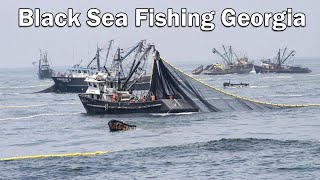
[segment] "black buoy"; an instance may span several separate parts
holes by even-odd
[[[110,131],[110,132],[121,131],[132,130],[136,129],[136,125],[130,125],[125,123],[121,121],[115,120],[114,119],[110,121],[109,120],[108,124]]]

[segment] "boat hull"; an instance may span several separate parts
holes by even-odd
[[[95,99],[90,97],[90,94],[79,94],[79,97],[82,103],[88,114],[119,114],[142,113],[171,113],[194,112],[198,112],[200,109],[193,107],[184,100],[180,99],[181,100],[168,100],[170,99],[163,100],[159,100],[147,102],[138,102],[134,103],[128,102],[111,102],[100,100]]]
[[[204,70],[204,68],[202,64],[201,66],[200,66],[194,70],[192,72],[193,75],[197,75],[201,74]]]
[[[85,81],[86,77],[52,77],[53,80],[55,84],[54,92],[69,93],[83,93],[87,91],[88,87],[87,81],[86,83]],[[148,90],[150,87],[150,76],[144,76],[140,81],[136,83],[133,87],[136,90]]]
[[[55,87],[54,92],[59,92],[64,93],[68,92],[69,93],[85,93],[88,88],[88,86],[86,82],[85,81],[85,77],[52,77],[52,78],[55,83]]]
[[[260,74],[269,73],[294,73],[298,74],[311,73],[312,71],[308,68],[293,68],[293,67],[286,69],[281,68],[279,69],[274,69],[266,68],[259,66],[254,66],[255,70],[257,74],[262,73]]]
[[[235,74],[248,74],[252,71],[253,67],[253,65],[251,64],[249,64],[245,66],[235,66],[229,69],[222,70],[220,69],[216,70],[218,69],[209,68],[208,70],[203,73],[206,75],[218,75]]]

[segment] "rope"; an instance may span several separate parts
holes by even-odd
[[[198,79],[197,79],[181,70],[165,60],[161,57],[162,60],[176,70],[190,78],[210,88],[220,92],[224,94],[228,95],[237,99],[239,99],[247,101],[254,103],[268,105],[280,107],[287,107],[291,108],[298,107],[307,107],[316,106],[320,106],[320,104],[307,104],[301,105],[303,104],[298,105],[282,104],[277,104],[273,103],[265,102],[258,101],[243,97],[235,95],[212,86]]]
[[[33,159],[51,158],[72,157],[83,156],[91,156],[100,155],[108,153],[107,151],[98,151],[94,152],[80,153],[79,152],[75,153],[65,154],[55,154],[41,155],[25,156],[21,156],[6,158],[0,158],[0,161],[12,161],[16,160]]]

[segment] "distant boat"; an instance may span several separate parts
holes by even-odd
[[[39,79],[48,79],[52,77],[53,73],[53,71],[49,64],[48,58],[47,56],[47,52],[42,53],[41,49],[40,52],[40,56],[38,70],[38,75]]]
[[[88,89],[88,85],[85,81],[86,78],[91,75],[95,74],[99,72],[103,69],[100,65],[100,53],[102,50],[97,46],[96,54],[86,67],[80,66],[82,59],[79,64],[74,65],[73,67],[68,69],[69,73],[58,73],[54,76],[52,78],[55,83],[53,90],[54,92],[69,93],[84,93]],[[113,41],[112,39],[109,43],[108,52],[107,50],[106,62],[108,58],[108,57]],[[92,62],[96,62],[96,67],[92,67]]]
[[[218,56],[222,58],[224,64],[220,64],[218,63],[210,65],[207,66],[203,72],[206,75],[214,75],[235,74],[248,74],[252,71],[253,67],[253,62],[249,61],[247,57],[239,57],[232,48],[231,46],[227,49],[224,45],[223,47],[224,52],[219,52],[217,49],[213,48],[212,51],[214,54],[218,54]]]
[[[82,67],[78,65],[76,65],[69,69],[69,74],[65,73],[63,74],[59,73],[51,78],[53,79],[53,80],[55,84],[54,86],[55,86],[53,91],[56,92],[66,93],[64,92],[72,93],[80,93],[84,92],[88,89],[88,85],[85,81],[86,77],[90,76],[92,72],[93,71],[89,68]]]
[[[202,73],[204,69],[204,66],[202,65],[200,66],[194,70],[192,72],[193,75],[198,75]]]
[[[260,73],[309,73],[313,72],[308,68],[299,66],[292,66],[284,65],[287,60],[291,57],[295,56],[295,51],[290,51],[290,52],[287,56],[286,54],[287,48],[286,48],[282,51],[280,48],[279,50],[276,57],[275,57],[272,62],[270,59],[261,61],[262,66],[254,66],[254,68],[257,74]]]

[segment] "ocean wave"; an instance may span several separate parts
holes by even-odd
[[[270,97],[301,97],[306,95],[298,94],[288,94],[286,95],[267,95]]]
[[[39,104],[35,105],[37,104],[33,105],[25,105],[9,106],[0,106],[0,109],[4,109],[19,108],[24,108],[37,107],[46,106],[61,105],[73,105],[78,103],[56,103],[54,104],[50,103],[52,104]]]
[[[175,146],[171,146],[155,147],[133,150],[136,151],[145,151],[145,153],[150,152],[156,152],[156,151],[164,153],[175,153],[176,150],[184,154],[193,153],[197,152],[198,153],[210,151],[228,151],[235,152],[248,151],[252,152],[253,151],[257,151],[269,149],[271,150],[276,149],[292,148],[293,149],[302,149],[309,148],[312,150],[319,151],[320,145],[320,141],[315,141],[289,140],[262,139],[252,138],[232,138],[228,139],[223,137],[223,139],[204,142],[200,142]]]
[[[40,87],[46,87],[51,85],[53,84],[46,84],[44,85],[38,85],[28,86],[14,87],[0,87],[0,89],[26,89]]]
[[[0,121],[15,120],[29,119],[37,117],[48,116],[59,116],[74,115],[80,114],[83,112],[78,112],[76,113],[59,113],[53,114],[55,113],[49,114],[51,113],[43,114],[39,114],[27,116],[20,117],[8,118],[0,119]]]
[[[150,115],[155,116],[175,116],[184,115],[188,115],[198,113],[196,112],[184,112],[182,113],[153,113]]]
[[[269,88],[271,86],[248,86],[251,88]]]

